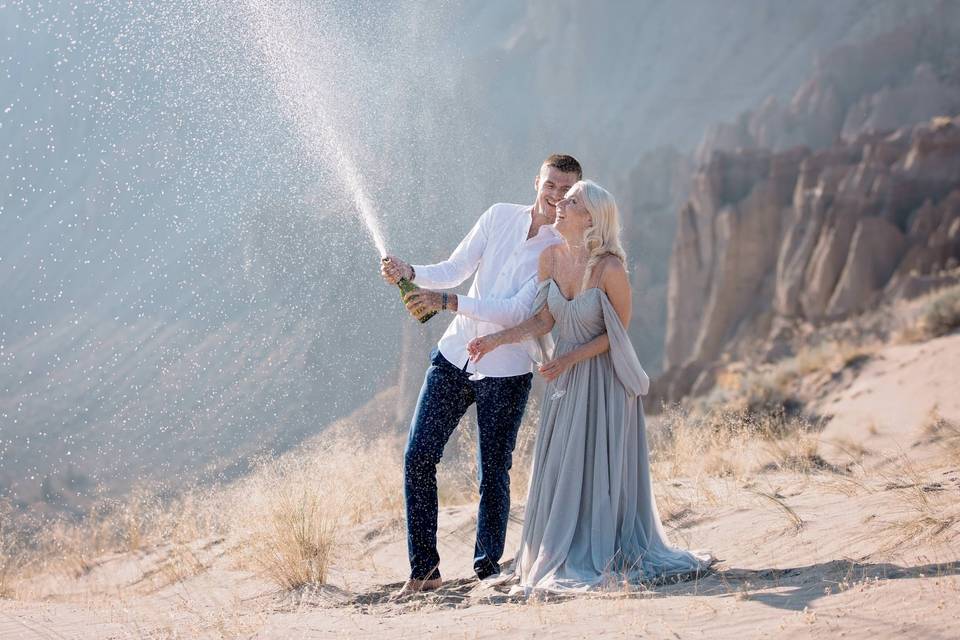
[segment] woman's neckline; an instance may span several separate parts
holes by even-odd
[[[549,280],[555,285],[558,292],[564,300],[568,302],[572,302],[582,295],[592,290],[598,290],[602,291],[602,289],[598,286],[587,287],[581,290],[571,298],[568,298],[566,294],[565,295],[563,291],[559,284],[553,277],[549,277]]]

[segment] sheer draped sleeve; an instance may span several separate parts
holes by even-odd
[[[631,395],[646,395],[649,390],[650,380],[641,365],[626,330],[619,317],[606,295],[600,295],[601,303],[606,330],[609,340],[609,350],[615,373],[620,381]]]

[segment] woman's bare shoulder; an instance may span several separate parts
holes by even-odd
[[[558,245],[550,245],[543,250],[539,257],[538,265],[539,279],[542,280],[552,276],[554,263],[556,258]]]
[[[610,253],[606,253],[600,260],[598,264],[603,266],[605,272],[612,270],[614,271],[618,271],[623,274],[626,274],[626,268],[622,260],[617,255]]]
[[[610,288],[617,288],[630,285],[625,265],[619,257],[612,254],[608,254],[599,260],[597,267],[602,269],[599,281],[599,285],[604,289],[609,291]]]
[[[605,254],[598,262],[595,268],[601,270],[601,281],[611,277],[617,278],[626,276],[626,268],[622,260],[617,256],[613,254]]]

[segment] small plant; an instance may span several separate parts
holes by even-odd
[[[922,428],[922,435],[930,442],[939,445],[951,463],[960,465],[960,424],[944,418],[935,407],[929,414],[925,423]]]
[[[924,325],[930,337],[937,337],[948,334],[960,327],[960,287],[953,287],[944,292],[941,296],[933,300],[927,310],[923,320]]]
[[[903,329],[899,337],[902,342],[919,342],[943,336],[951,333],[960,327],[960,285],[955,285],[932,293],[928,301],[921,311],[915,323]]]
[[[13,597],[16,572],[21,568],[21,542],[13,522],[13,507],[8,500],[0,500],[0,598]]]
[[[276,458],[263,458],[249,476],[221,492],[220,500],[230,506],[224,534],[228,548],[235,550],[238,567],[260,570],[282,589],[290,590],[325,581],[330,564],[334,558],[339,531],[376,517],[387,517],[392,524],[403,512],[402,447],[400,441],[392,436],[384,436],[371,442],[351,436],[348,432],[326,434],[316,443]],[[363,544],[353,539],[343,539],[355,552]]]
[[[783,511],[796,533],[800,533],[806,522],[797,514],[795,510],[786,503],[784,497],[776,490],[769,492],[753,489],[749,490],[755,495],[764,499],[770,502]]]
[[[281,492],[265,527],[265,536],[258,541],[259,552],[256,558],[264,572],[276,583],[282,587],[290,590],[325,581],[335,541],[335,524],[331,516],[325,511],[322,499],[318,494],[306,488],[290,487],[288,491]]]
[[[701,485],[700,478],[728,478],[742,480],[753,474],[771,470],[786,469],[808,472],[820,468],[816,440],[809,425],[800,418],[786,417],[780,407],[765,411],[757,407],[747,408],[738,403],[734,405],[718,405],[702,415],[679,407],[667,407],[650,433],[652,471],[656,479],[668,480],[679,477],[690,478]],[[682,510],[682,505],[674,504],[676,508]]]
[[[890,491],[897,497],[898,509],[896,518],[886,523],[885,530],[888,541],[884,550],[893,550],[903,545],[920,541],[951,540],[957,536],[960,525],[960,507],[952,495],[938,482],[929,482],[925,476],[906,455],[902,454],[894,459],[890,469],[880,475],[887,480],[883,490]]]

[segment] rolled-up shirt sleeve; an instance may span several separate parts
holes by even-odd
[[[536,276],[531,276],[513,296],[506,298],[486,298],[481,299],[464,295],[457,295],[457,313],[480,321],[495,323],[505,327],[512,327],[528,319],[532,314],[532,307],[537,294],[537,287]]]
[[[432,265],[412,265],[415,271],[415,282],[418,286],[429,289],[448,289],[458,286],[475,272],[483,255],[488,238],[488,233],[493,207],[482,214],[470,232],[466,235],[447,260]]]

